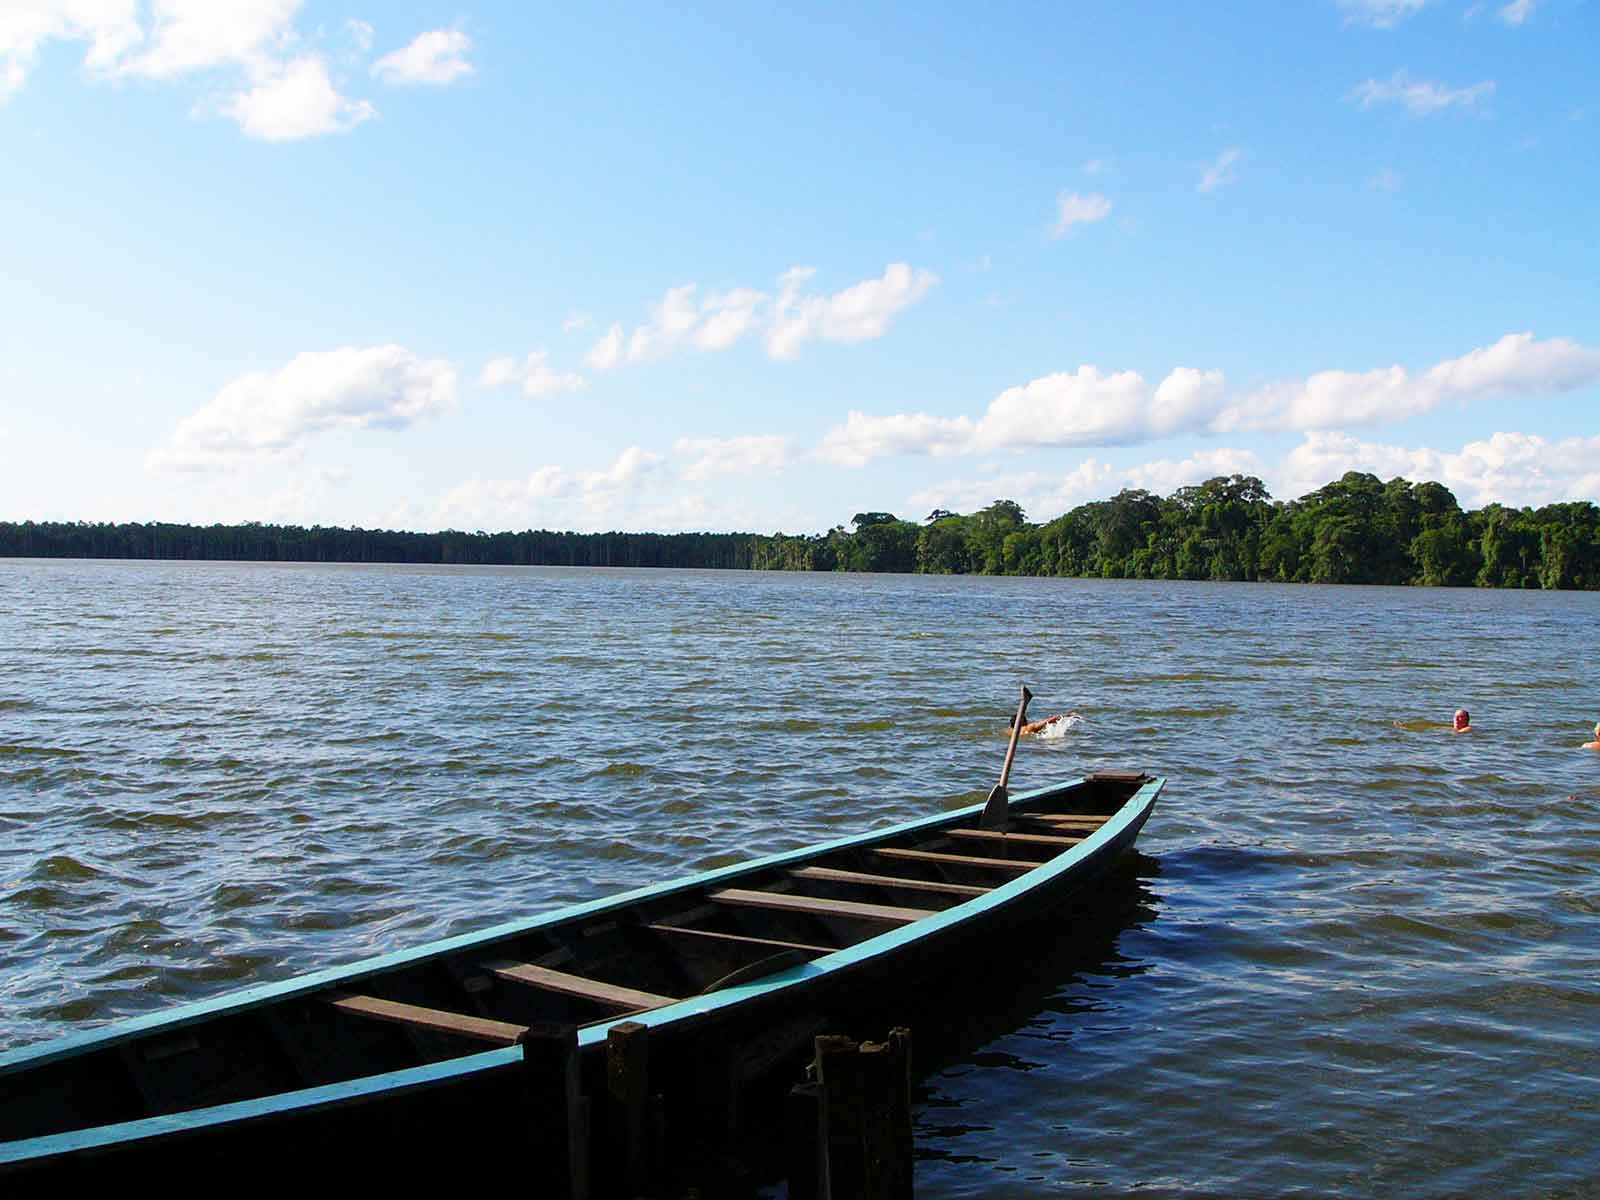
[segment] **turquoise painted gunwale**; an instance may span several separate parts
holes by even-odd
[[[235,1013],[447,956],[473,946],[518,936],[552,924],[701,887],[738,876],[903,834],[954,823],[982,813],[982,803],[940,814],[558,909],[538,916],[203,1001],[0,1055],[0,1075],[116,1044],[154,1029],[175,1030],[223,1013]],[[627,1020],[655,1027],[710,1016],[724,1008],[844,970],[1000,907],[1054,880],[1096,853],[1147,813],[1167,781],[1152,776],[1111,817],[1082,842],[1033,871],[946,910],[764,978],[658,1008],[584,1026],[578,1031],[579,1050],[604,1043],[612,1025]],[[0,1144],[0,1165],[79,1151],[351,1101],[366,1096],[436,1085],[483,1071],[508,1067],[520,1061],[520,1047],[513,1046],[343,1082],[194,1110]],[[1084,777],[1023,792],[1009,799],[1010,808],[1087,783]]]

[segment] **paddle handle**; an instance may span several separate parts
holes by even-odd
[[[1006,790],[1010,773],[1026,716],[1026,710],[1032,695],[1024,683],[1021,687],[1020,701],[1012,727],[1009,743],[998,786],[1002,793]]]

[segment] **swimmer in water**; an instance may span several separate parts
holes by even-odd
[[[1057,723],[1064,722],[1075,722],[1082,718],[1075,710],[1064,714],[1056,714],[1042,720],[1024,723],[1020,732],[1024,735],[1040,734]],[[1014,717],[1011,723],[1015,724]]]
[[[1470,714],[1463,708],[1456,711],[1454,715],[1452,729],[1453,733],[1471,732],[1470,721]]]
[[[1600,723],[1596,723],[1594,730],[1594,740],[1583,744],[1582,748],[1600,751]]]

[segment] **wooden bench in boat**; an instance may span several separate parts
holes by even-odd
[[[790,870],[790,876],[796,878],[895,888],[969,897],[982,895],[993,889],[988,887],[932,881],[898,876],[891,876],[822,867],[804,867]]]
[[[811,952],[820,955],[833,953],[837,948],[798,942],[765,938],[742,934],[684,926],[657,923],[643,926],[652,932],[682,935],[730,943],[771,948],[775,950],[790,949]]]
[[[503,1045],[515,1044],[526,1027],[500,1021],[363,995],[340,993],[328,997],[329,1004],[345,1013]]]
[[[774,950],[805,950],[811,954],[832,954],[838,946],[814,946],[809,942],[789,942],[776,938],[755,938],[754,934],[744,933],[726,933],[722,930],[696,930],[693,925],[646,925],[645,928],[653,933],[673,933],[684,934],[690,938],[706,938],[710,941],[729,942],[735,946],[764,946]]]
[[[739,889],[725,889],[709,894],[708,898],[718,903],[804,913],[809,915],[879,921],[894,924],[905,924],[934,914],[933,910],[900,907],[850,901],[821,899],[796,894]]]
[[[1109,817],[1097,815],[1056,814],[1042,813],[1015,813],[1012,820],[1035,822],[1065,828],[1098,829]]]
[[[952,838],[976,840],[999,844],[1014,844],[1030,846],[1061,847],[1075,845],[1086,839],[1079,837],[1011,832],[997,829],[953,828],[945,831]]]
[[[875,855],[899,860],[921,862],[938,865],[1024,873],[1041,864],[1036,861],[1030,861],[961,855],[944,852],[892,847],[879,847],[872,850]]]
[[[588,1000],[608,1007],[630,1012],[676,1004],[678,998],[665,996],[612,984],[545,967],[506,960],[483,962],[483,967],[497,977],[552,992]]]

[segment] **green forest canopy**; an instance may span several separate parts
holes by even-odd
[[[1600,507],[1583,500],[1515,510],[1496,504],[1465,512],[1445,486],[1352,472],[1293,502],[1273,501],[1260,480],[1250,476],[1218,477],[1164,496],[1129,488],[1109,499],[1084,504],[1044,524],[1030,524],[1018,503],[1004,498],[965,516],[937,508],[918,524],[885,512],[857,512],[850,524],[815,535],[504,532],[430,533],[296,526],[0,522],[0,556],[721,568],[1070,576],[1172,579],[1600,589]]]

